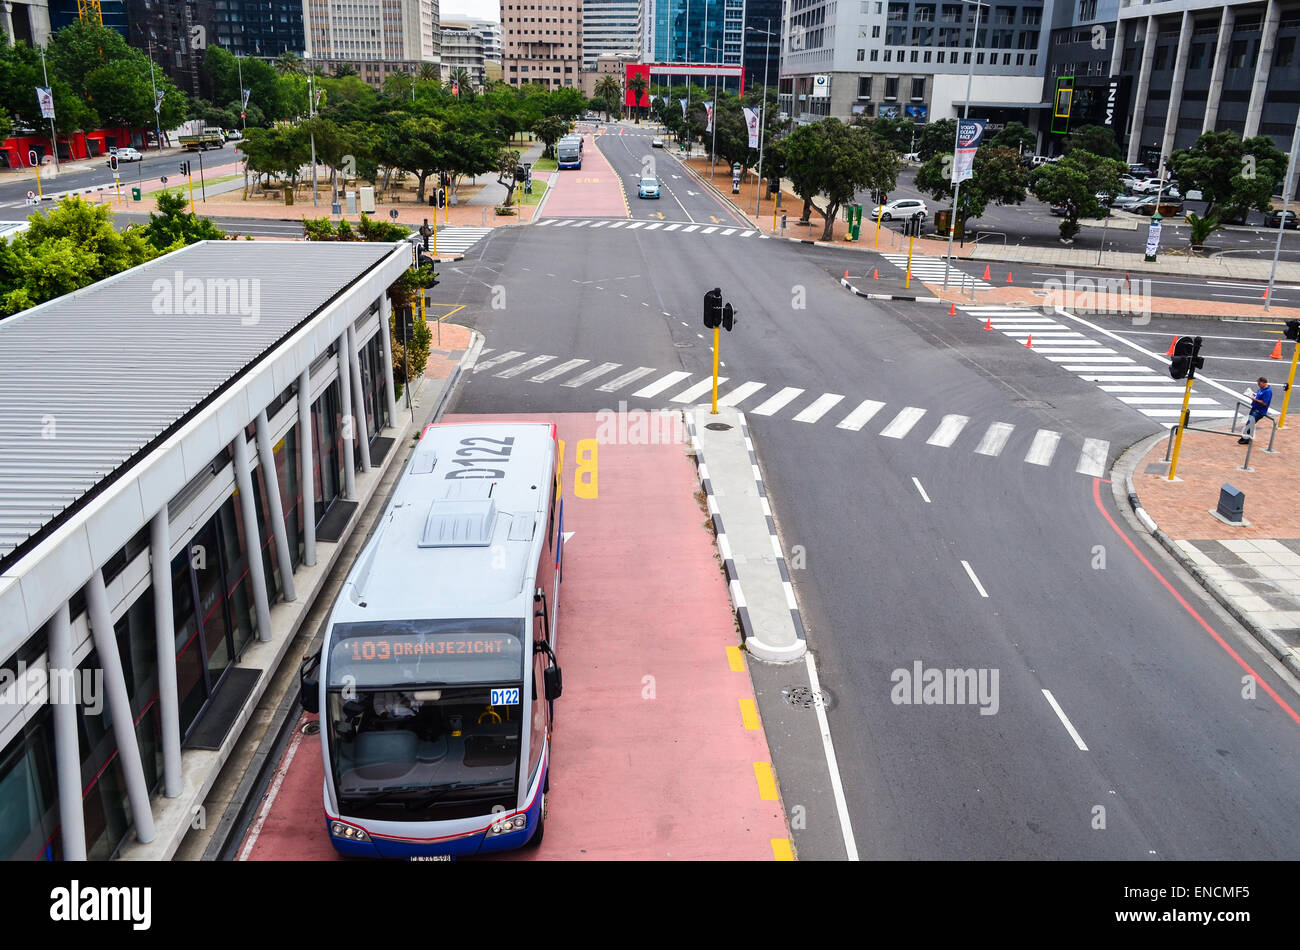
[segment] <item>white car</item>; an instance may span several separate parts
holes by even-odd
[[[899,199],[887,203],[883,207],[877,206],[871,209],[870,217],[873,221],[878,218],[883,221],[890,221],[896,219],[908,219],[916,217],[926,217],[928,213],[928,208],[924,202],[918,199]]]
[[[144,158],[139,151],[131,147],[110,149],[110,155],[116,157],[119,163],[140,161]]]
[[[655,137],[652,139],[651,148],[664,148],[664,140],[660,137]]]
[[[1131,190],[1136,194],[1149,194],[1153,195],[1161,191],[1169,192],[1171,185],[1168,180],[1162,180],[1158,178],[1147,178],[1131,186]]]

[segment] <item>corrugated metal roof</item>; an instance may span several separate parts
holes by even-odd
[[[402,244],[283,242],[203,242],[0,322],[0,572],[12,562],[18,548],[52,526],[92,491],[376,265]]]

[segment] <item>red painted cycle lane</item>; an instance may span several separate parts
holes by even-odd
[[[734,619],[706,515],[696,500],[699,479],[683,444],[622,444],[597,440],[598,418],[593,414],[448,416],[446,422],[504,419],[555,421],[562,439],[566,542],[557,651],[564,673],[564,696],[556,703],[546,835],[541,847],[495,856],[492,860],[689,859],[769,860],[790,857],[788,830],[771,776],[768,746],[754,707],[751,682],[738,651]],[[335,859],[325,831],[321,799],[322,768],[318,736],[301,735],[301,721],[240,852],[246,860]]]
[[[594,135],[585,135],[581,169],[562,169],[552,174],[548,182],[550,193],[543,208],[543,217],[630,217],[626,194],[614,169],[596,146]]]

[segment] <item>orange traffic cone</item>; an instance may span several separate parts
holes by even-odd
[[[951,303],[949,313],[950,316],[955,315],[955,303]]]
[[[1012,273],[1008,272],[1006,283],[1009,285],[1013,283],[1012,277]]]
[[[990,266],[986,264],[986,267],[983,276],[983,280],[987,281],[991,280],[990,270]]]
[[[991,318],[986,318],[986,323],[983,329],[987,331],[992,331],[993,329],[991,322]]]
[[[873,273],[872,278],[875,279],[879,279],[878,274],[878,269],[874,268],[873,269]]]
[[[1269,292],[1267,287],[1266,287],[1262,295],[1262,299],[1267,300]]]
[[[846,269],[843,276],[844,279],[848,279],[850,275],[849,276],[849,271],[850,270]]]
[[[1271,359],[1275,359],[1279,360],[1282,359],[1282,346],[1280,338],[1276,343],[1269,357]]]
[[[1030,334],[1027,339],[1025,346],[1028,348],[1032,348],[1032,334]]]
[[[1177,336],[1171,342],[1171,346],[1165,355],[1168,357],[1172,357],[1174,355],[1177,343]]]

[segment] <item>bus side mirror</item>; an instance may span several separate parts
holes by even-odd
[[[548,666],[544,672],[544,682],[545,696],[548,701],[553,701],[561,697],[562,691],[562,676],[561,669],[557,666]]]
[[[304,659],[300,669],[300,701],[303,708],[307,713],[319,713],[319,678],[320,650]]]

